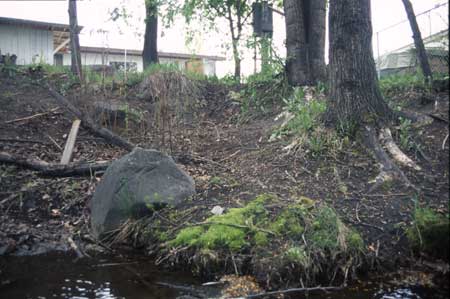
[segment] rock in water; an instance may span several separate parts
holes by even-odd
[[[136,148],[132,152],[113,162],[108,168],[96,189],[90,205],[91,211],[91,223],[94,236],[98,238],[104,233],[116,229],[126,220],[130,218],[138,218],[164,206],[177,206],[195,193],[195,187],[193,179],[180,169],[169,156],[154,150],[145,150],[141,148]]]

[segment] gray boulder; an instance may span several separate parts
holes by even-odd
[[[158,151],[136,148],[132,152],[113,162],[108,168],[96,189],[90,205],[92,230],[95,237],[99,237],[104,233],[116,229],[126,220],[130,218],[140,218],[166,206],[177,206],[195,193],[194,180],[178,167],[170,157]]]

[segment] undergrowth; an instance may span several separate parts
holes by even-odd
[[[237,100],[241,103],[241,121],[245,121],[253,117],[260,115],[265,115],[274,111],[277,106],[281,105],[284,98],[288,98],[292,91],[292,89],[289,85],[285,74],[282,69],[280,64],[271,64],[265,71],[251,75],[246,78],[241,90],[237,96]]]
[[[449,257],[450,242],[449,221],[449,215],[444,216],[427,207],[424,208],[416,207],[413,216],[413,224],[406,230],[406,234],[412,246],[415,250],[420,252],[422,251],[438,257],[448,259]]]
[[[304,88],[295,88],[291,96],[283,99],[284,106],[282,112],[277,118],[281,120],[281,124],[275,127],[270,137],[269,141],[273,141],[277,139],[285,139],[290,141],[289,145],[285,147],[285,150],[298,152],[299,149],[306,153],[310,153],[314,156],[318,156],[327,151],[333,154],[343,147],[349,140],[348,134],[340,134],[343,136],[338,136],[337,132],[331,129],[323,127],[323,116],[326,110],[326,103],[323,87],[317,88],[308,87]]]

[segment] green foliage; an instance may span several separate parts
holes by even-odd
[[[274,131],[273,137],[276,137],[294,134],[307,134],[311,132],[319,125],[321,115],[326,111],[326,105],[324,101],[313,99],[306,101],[304,92],[302,88],[296,88],[293,93],[292,96],[287,99],[282,99],[285,105],[284,110],[294,116],[289,120],[287,124]],[[318,139],[314,141],[315,145],[322,142],[322,141]]]
[[[418,73],[419,74],[395,74],[384,77],[380,79],[379,84],[381,91],[385,94],[391,91],[403,91],[411,89],[418,89],[425,90],[427,87],[424,82],[424,78],[422,74]]]
[[[429,208],[424,208],[416,207],[413,216],[413,225],[406,229],[406,235],[413,246],[416,250],[423,251],[444,258],[448,259],[450,238],[449,225],[449,215],[445,216],[439,214]]]
[[[400,147],[405,150],[409,150],[413,147],[413,143],[411,137],[412,132],[411,131],[411,121],[410,119],[402,118],[400,116],[399,135],[400,143]]]
[[[283,99],[289,96],[292,90],[287,81],[287,79],[284,74],[280,69],[281,65],[272,65],[265,72],[261,72],[250,76],[246,78],[245,83],[239,94],[239,96],[241,103],[241,117],[245,118],[246,117],[253,112],[257,114],[266,114],[272,110],[277,105],[281,104]]]

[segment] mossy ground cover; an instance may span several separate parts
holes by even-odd
[[[316,282],[319,277],[323,278],[329,282],[337,276],[345,279],[349,270],[354,270],[359,266],[364,254],[364,245],[361,237],[356,231],[344,225],[333,209],[322,203],[318,203],[306,197],[301,197],[294,200],[285,201],[273,195],[264,194],[257,197],[241,208],[230,208],[225,214],[212,216],[202,222],[188,224],[174,235],[172,239],[165,243],[165,251],[180,253],[180,248],[191,257],[195,257],[204,262],[204,266],[210,269],[215,268],[206,261],[214,260],[215,264],[224,264],[229,256],[233,257],[234,268],[230,267],[231,271],[238,269],[267,279],[278,278],[282,279],[284,275],[290,275],[295,272],[298,279],[309,283]]]

